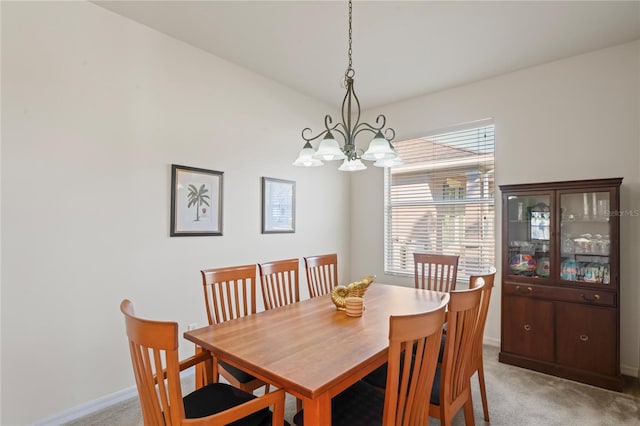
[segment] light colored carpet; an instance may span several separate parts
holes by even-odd
[[[504,364],[497,362],[498,348],[485,346],[485,374],[491,425],[519,426],[640,426],[640,384],[637,378],[626,380],[624,393],[620,393],[606,390]],[[129,426],[139,426],[143,424],[138,399],[132,399],[72,422],[68,426],[104,426],[108,425]],[[474,374],[472,382],[475,422],[480,425],[484,423],[477,378]],[[290,422],[295,412],[295,399],[288,396],[285,417]],[[453,426],[465,425],[462,410],[454,419]],[[192,382],[184,384],[185,390],[194,388]],[[439,425],[439,420],[431,419],[429,426]]]

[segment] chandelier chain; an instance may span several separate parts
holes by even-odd
[[[348,4],[349,8],[348,30],[348,67],[346,73],[347,76],[353,76],[352,59],[352,1],[350,0]]]

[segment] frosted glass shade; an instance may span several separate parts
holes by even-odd
[[[307,142],[303,148],[300,152],[298,157],[293,163],[294,166],[309,167],[314,167],[321,166],[324,164],[321,160],[314,158],[316,152],[311,145]]]
[[[388,141],[384,137],[380,131],[378,131],[368,147],[367,151],[363,154],[361,158],[365,160],[372,161],[382,160],[396,158],[397,154],[391,147]]]
[[[377,167],[388,167],[399,166],[404,165],[404,161],[399,157],[383,160],[379,160],[375,161],[373,165]]]
[[[345,159],[343,163],[339,168],[338,170],[343,171],[357,171],[366,169],[366,166],[362,163],[360,159],[351,160]]]
[[[345,159],[345,155],[340,148],[338,143],[335,139],[329,130],[325,136],[319,146],[317,151],[314,155],[314,158],[320,160],[329,161],[340,160]]]

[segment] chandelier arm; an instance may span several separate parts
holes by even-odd
[[[353,132],[359,126],[361,114],[361,109],[359,100],[357,96],[353,87],[353,80],[351,85],[352,89],[353,97],[355,100],[357,111],[357,113],[355,121],[351,130]],[[355,145],[355,140],[354,143]]]
[[[393,128],[389,128],[382,130],[382,128],[374,126],[366,122],[361,122],[358,126],[354,131],[354,139],[359,134],[363,132],[368,131],[375,134],[380,130],[383,134],[384,138],[389,141],[393,140],[395,137],[395,131]]]
[[[345,142],[346,144],[347,138],[344,128],[345,130],[345,127],[343,123],[337,123],[331,130],[336,133],[340,134]],[[343,130],[340,129],[341,126]]]
[[[346,145],[354,145],[354,137],[353,132],[355,127],[357,127],[360,120],[360,105],[359,100],[353,88],[353,77],[354,69],[349,69],[346,75],[347,91],[343,99],[341,110],[343,123],[345,128],[345,132],[348,136],[346,139]],[[355,118],[355,122],[352,122],[352,112],[353,100],[355,100],[356,113]]]
[[[324,121],[325,129],[328,131],[333,130],[332,126],[331,125],[333,121],[332,117],[328,114],[326,115],[325,116]],[[335,128],[339,123],[334,126]]]
[[[315,136],[311,136],[309,137],[305,136],[305,133],[313,132],[310,128],[306,128],[302,130],[302,134],[301,135],[302,137],[306,142],[310,142],[315,140],[326,134],[329,130],[325,130]]]
[[[376,119],[376,124],[380,124],[379,125],[378,129],[380,130],[385,127],[386,123],[386,116],[380,113]]]
[[[318,134],[314,136],[308,136],[310,137],[305,136],[305,133],[313,132],[310,128],[306,128],[302,130],[302,137],[304,141],[310,142],[315,140],[323,136],[330,131],[337,131],[341,133],[337,128],[343,123],[337,123],[331,127],[331,124],[333,121],[330,115],[328,113],[325,117],[325,129]]]
[[[362,123],[361,122],[357,129],[354,129],[354,133],[353,135],[355,141],[356,136],[361,133],[366,131],[374,134],[378,132],[380,129],[376,128],[365,122]]]
[[[394,129],[392,128],[388,128],[383,131],[385,137],[389,142],[393,140],[394,139],[396,134]],[[391,134],[390,136],[386,133],[390,133]]]

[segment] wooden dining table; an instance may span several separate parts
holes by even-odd
[[[331,399],[336,395],[385,363],[387,359],[389,320],[390,315],[408,315],[433,310],[439,306],[443,293],[374,282],[364,295],[365,309],[361,317],[347,316],[345,312],[337,310],[329,295],[325,295],[214,325],[185,332],[184,337],[214,354],[217,358],[248,372],[266,382],[283,389],[304,402],[304,426],[326,426],[331,424]]]

